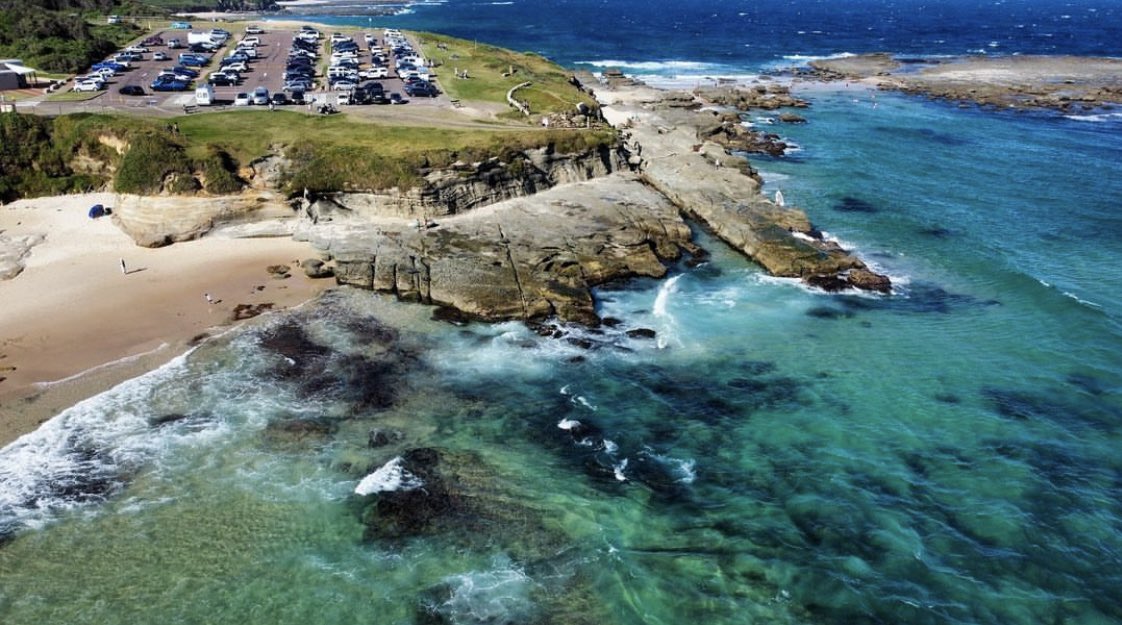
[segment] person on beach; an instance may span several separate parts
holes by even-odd
[[[120,260],[120,267],[123,275],[127,275],[127,271],[126,264],[125,260],[122,258]]]
[[[209,293],[204,293],[204,297],[208,304],[213,304],[214,302],[213,298],[212,297]]]

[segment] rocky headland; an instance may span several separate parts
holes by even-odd
[[[885,90],[894,90],[931,97],[1003,108],[1026,109],[1048,109],[1072,113],[1108,108],[1122,104],[1122,60],[1110,58],[1051,56],[1009,56],[1003,57],[969,56],[946,58],[906,58],[881,53],[811,62],[810,74],[817,79],[828,80],[863,81]]]
[[[781,88],[724,89],[712,93],[672,94],[634,86],[601,93],[609,100],[603,115],[624,132],[625,145],[581,154],[554,154],[547,149],[528,152],[509,162],[458,163],[450,170],[426,172],[426,185],[409,191],[369,194],[339,193],[301,202],[305,218],[295,234],[323,251],[339,283],[395,294],[398,298],[451,308],[470,318],[489,320],[557,318],[594,325],[599,323],[591,288],[607,282],[637,276],[662,277],[669,263],[687,255],[703,254],[692,241],[687,219],[697,220],[774,275],[799,278],[828,290],[856,288],[888,293],[890,280],[869,270],[859,258],[822,238],[802,211],[770,202],[759,193],[760,181],[744,157],[731,151],[748,151],[749,137],[730,128],[743,128],[735,111],[753,108],[755,102],[768,101],[767,110],[807,106]]]

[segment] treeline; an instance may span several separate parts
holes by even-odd
[[[123,3],[113,0],[0,0],[0,57],[21,59],[30,67],[49,72],[74,73],[84,70],[94,62],[110,54],[140,33],[139,27],[128,24],[109,25],[105,23],[105,16],[112,13],[141,12],[141,4],[134,2]],[[152,9],[142,9],[151,14]]]

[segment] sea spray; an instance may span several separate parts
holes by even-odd
[[[660,287],[652,307],[652,315],[661,322],[661,326],[657,341],[658,349],[664,349],[674,342],[680,343],[676,330],[676,320],[674,316],[668,309],[671,296],[678,291],[678,282],[684,274],[680,274],[667,279]]]

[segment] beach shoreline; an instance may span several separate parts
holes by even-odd
[[[187,351],[192,345],[237,323],[234,310],[240,306],[266,311],[287,309],[307,302],[335,284],[331,280],[309,280],[299,269],[299,261],[317,255],[315,248],[287,237],[238,238],[219,233],[157,249],[139,247],[108,218],[90,219],[86,213],[92,204],[114,205],[114,193],[97,193],[22,200],[0,207],[0,238],[34,242],[18,262],[24,266],[17,276],[0,281],[0,401],[0,446],[6,445],[69,406],[162,365]],[[290,278],[276,279],[266,270],[271,265],[291,265]]]

